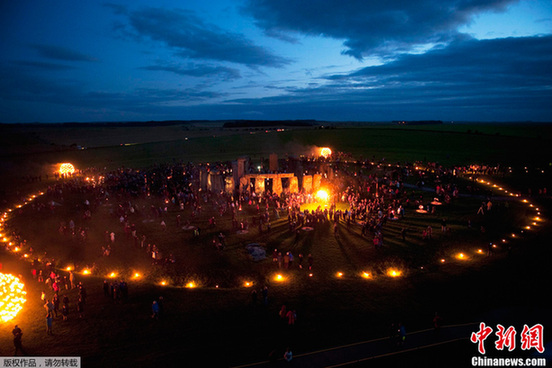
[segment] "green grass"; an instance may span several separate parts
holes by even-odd
[[[380,160],[384,158],[389,162],[433,161],[448,165],[461,165],[475,163],[500,164],[523,166],[529,165],[547,167],[550,160],[546,155],[552,136],[552,126],[544,124],[459,124],[422,127],[409,126],[379,125],[353,127],[337,125],[338,129],[295,129],[282,132],[255,130],[222,130],[218,128],[209,128],[177,126],[159,127],[110,127],[94,128],[49,126],[45,128],[37,127],[2,127],[3,144],[0,152],[8,182],[26,175],[51,174],[51,165],[67,161],[74,162],[80,169],[91,166],[112,169],[123,166],[141,168],[165,162],[182,161],[203,162],[233,160],[241,156],[249,156],[256,160],[267,157],[272,153],[278,153],[282,159],[286,155],[310,154],[314,146],[330,146],[336,151],[352,153],[356,157]],[[70,148],[74,144],[89,148],[84,150]]]

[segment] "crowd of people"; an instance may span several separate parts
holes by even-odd
[[[259,193],[247,190],[240,193],[214,192],[202,188],[199,179],[201,170],[215,170],[231,175],[231,163],[198,164],[186,163],[158,165],[146,170],[122,168],[108,172],[101,172],[96,169],[88,169],[75,176],[50,184],[45,192],[47,201],[34,201],[29,204],[30,210],[42,215],[55,215],[68,196],[83,198],[75,206],[75,217],[62,220],[59,224],[58,231],[61,237],[89,247],[96,247],[98,256],[111,257],[114,247],[127,243],[143,251],[154,265],[165,266],[178,263],[174,253],[142,231],[140,223],[158,223],[161,230],[173,232],[191,228],[193,237],[199,239],[202,234],[200,227],[208,230],[213,248],[222,251],[227,247],[225,233],[247,232],[258,227],[258,233],[270,232],[272,222],[287,214],[289,233],[295,235],[295,244],[301,237],[302,231],[309,231],[328,224],[333,227],[335,237],[339,236],[339,226],[360,228],[360,234],[378,249],[384,246],[384,229],[388,221],[401,221],[407,212],[425,204],[422,196],[403,183],[411,175],[419,182],[435,183],[434,200],[448,203],[458,197],[459,189],[455,184],[455,174],[459,169],[445,169],[430,163],[424,171],[413,165],[387,165],[365,162],[336,161],[331,163],[309,159],[301,163],[309,173],[319,173],[327,179],[323,183],[330,193],[327,206],[302,210],[302,206],[317,201],[313,194],[301,191],[296,193],[283,192],[279,194],[269,192]],[[113,226],[105,231],[102,244],[89,244],[89,223],[103,204],[108,207]],[[273,258],[280,269],[294,266],[312,268],[312,254],[293,254],[291,248],[285,246]],[[416,228],[402,228],[400,235],[404,241],[407,235],[431,240],[431,226]],[[15,231],[12,238],[30,258],[47,258],[45,254],[39,256]],[[219,225],[217,217],[231,219],[232,228],[225,228]],[[209,215],[208,224],[201,214],[208,209],[218,216]],[[38,268],[34,268],[35,276],[47,280]],[[175,221],[168,216],[174,213],[177,208]],[[144,200],[151,202],[148,206],[143,206]],[[337,203],[345,204],[338,209]]]
[[[360,165],[338,162],[333,165],[333,173],[340,179],[331,182],[331,193],[329,205],[311,210],[301,210],[302,205],[315,202],[312,193],[257,193],[246,191],[241,193],[213,192],[201,189],[198,178],[202,165],[187,164],[158,165],[148,170],[136,170],[125,168],[101,174],[94,172],[94,179],[84,180],[86,173],[51,184],[46,191],[48,202],[31,202],[31,210],[45,215],[56,214],[67,193],[82,195],[83,200],[77,207],[80,217],[60,222],[58,230],[61,237],[74,239],[77,244],[87,244],[89,229],[87,225],[102,204],[111,203],[110,213],[117,228],[105,230],[103,244],[98,246],[98,254],[109,258],[115,245],[124,242],[144,251],[155,265],[175,264],[177,260],[170,251],[163,249],[141,231],[132,218],[139,214],[144,219],[157,222],[162,231],[170,231],[172,226],[194,228],[195,238],[200,236],[200,219],[205,207],[213,208],[220,217],[231,217],[232,229],[222,229],[213,215],[206,225],[214,234],[212,244],[218,250],[224,251],[226,244],[225,231],[242,231],[258,225],[259,233],[270,231],[271,220],[286,214],[290,233],[299,235],[304,227],[314,229],[329,223],[334,229],[334,236],[338,236],[337,226],[359,226],[362,237],[372,238],[375,248],[382,248],[384,228],[389,221],[400,221],[411,210],[423,204],[423,198],[404,185],[405,177],[417,175],[418,183],[436,182],[434,197],[442,203],[449,203],[459,196],[459,189],[455,184],[453,171],[434,167],[432,171],[413,170],[413,166],[379,168],[373,165],[361,170]],[[44,289],[43,297],[46,320],[46,333],[52,335],[55,331],[55,321],[69,321],[73,313],[83,319],[86,303],[86,290],[81,283],[76,283],[72,272],[62,272],[54,260],[43,255],[40,262],[36,253],[15,230],[11,238],[35,260],[32,265],[32,276]],[[312,270],[314,262],[313,254],[295,254],[285,246],[272,252],[272,261],[280,269],[294,268]],[[128,286],[124,280],[104,280],[104,295],[118,304],[128,297]],[[279,316],[289,324],[294,326],[298,313],[283,305]],[[152,318],[158,319],[163,317],[163,297],[152,302]],[[190,217],[183,219],[180,213],[169,223],[167,217],[173,208],[189,209]],[[431,225],[413,231],[425,239],[432,239]],[[148,208],[136,206],[135,201],[152,198],[152,205]],[[20,333],[16,331],[14,343],[16,353],[22,350]],[[230,164],[219,163],[210,166],[229,173]],[[338,209],[336,202],[347,203],[347,209]],[[262,289],[262,301],[267,301],[267,289]],[[481,211],[490,211],[489,202],[482,206]],[[315,170],[313,162],[309,162],[309,170]],[[401,234],[403,241],[407,233],[404,228]],[[445,218],[441,227],[447,228]]]

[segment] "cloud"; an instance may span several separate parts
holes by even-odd
[[[46,62],[34,61],[27,61],[21,60],[19,61],[14,61],[12,62],[14,65],[47,71],[61,71],[74,69],[75,67],[63,64]]]
[[[343,53],[359,59],[369,56],[377,56],[384,57],[410,51],[420,46],[449,42],[458,36],[458,27],[469,23],[474,16],[482,12],[506,10],[507,6],[518,0],[468,0],[446,1],[427,0],[415,1],[391,0],[350,0],[346,1],[336,0],[313,0],[307,1],[285,0],[249,0],[242,10],[256,19],[256,24],[268,34],[301,34],[326,37],[342,40],[345,47]]]
[[[116,15],[124,15],[128,14],[128,10],[126,6],[120,4],[110,3],[104,3],[103,6],[109,9]]]
[[[24,113],[26,121],[44,120],[45,112],[66,116],[71,112],[74,120],[86,121],[95,120],[146,119],[202,119],[247,118],[250,111],[260,113],[259,118],[276,119],[363,120],[381,121],[429,119],[487,121],[552,121],[550,105],[552,98],[552,36],[479,40],[463,37],[456,38],[444,46],[435,47],[422,54],[402,54],[382,65],[366,67],[344,74],[328,74],[315,80],[317,84],[300,83],[305,87],[299,88],[293,80],[267,85],[264,89],[271,97],[236,98],[243,96],[261,96],[263,83],[245,84],[237,90],[222,91],[203,84],[190,88],[178,89],[145,88],[114,92],[88,89],[82,81],[59,77],[59,73],[40,73],[41,69],[57,66],[10,62],[0,63],[0,108],[4,120],[20,121]],[[188,75],[224,76],[226,72],[213,65],[189,63],[145,67],[146,69]],[[256,95],[249,93],[247,88],[254,90]],[[15,112],[13,106],[22,106]]]
[[[463,86],[469,85],[474,93],[486,90],[505,88],[515,89],[526,88],[538,88],[547,89],[552,83],[552,71],[550,67],[552,63],[552,36],[528,37],[480,40],[463,38],[452,42],[447,46],[435,48],[423,54],[415,55],[402,55],[394,61],[383,65],[367,67],[344,76],[332,76],[327,78],[335,80],[346,80],[359,82],[366,86],[401,84],[403,88],[412,85]]]
[[[164,44],[174,50],[175,54],[184,58],[199,59],[228,62],[246,65],[252,67],[266,66],[271,67],[281,67],[290,63],[289,59],[276,55],[264,47],[258,45],[241,34],[226,31],[215,25],[206,23],[192,12],[178,9],[171,10],[158,8],[147,8],[128,13],[128,21],[131,29],[138,37],[145,38]]]
[[[93,57],[79,52],[68,48],[52,45],[35,44],[29,46],[34,49],[38,52],[40,56],[47,58],[56,60],[69,61],[79,61],[92,62],[99,61]]]
[[[64,116],[66,110],[76,111],[81,116],[80,120],[87,121],[91,120],[86,115],[86,111],[104,111],[115,116],[120,113],[128,113],[153,111],[160,112],[164,109],[171,110],[178,106],[184,106],[195,103],[201,103],[216,98],[222,98],[226,96],[223,92],[207,90],[201,86],[181,89],[172,89],[138,88],[122,92],[115,92],[96,90],[88,90],[84,84],[74,80],[54,77],[49,74],[35,73],[30,73],[27,67],[11,64],[1,64],[0,69],[0,111],[10,111],[10,106],[28,106],[20,111],[16,115],[34,116],[30,121],[40,121],[46,111],[57,111],[60,116]],[[2,118],[18,121],[15,117],[10,117],[4,114]]]
[[[354,119],[354,116],[376,120],[416,119],[485,120],[525,120],[552,121],[552,111],[549,106],[552,99],[552,36],[484,40],[461,38],[444,47],[436,48],[423,54],[405,54],[383,65],[367,67],[348,74],[326,76],[326,83],[314,88],[288,89],[280,95],[259,99],[238,99],[231,102],[243,106],[269,109],[278,106],[280,110],[312,111],[318,114],[326,113],[330,116],[342,116],[336,120]]]
[[[219,77],[225,80],[239,79],[241,76],[239,70],[222,66],[204,65],[205,64],[198,65],[190,63],[185,67],[170,65],[157,65],[142,67],[143,70],[156,71],[163,71],[172,73],[183,76],[202,77]]]

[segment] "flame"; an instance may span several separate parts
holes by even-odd
[[[75,167],[70,163],[62,163],[61,165],[60,163],[59,172],[61,174],[74,174],[75,172]]]
[[[330,148],[326,147],[322,147],[320,150],[320,156],[327,158],[332,155],[332,150]]]
[[[320,190],[316,192],[315,197],[320,201],[322,201],[327,202],[329,199],[329,194],[326,190],[320,189]]]
[[[10,274],[5,274],[0,272],[0,319],[2,322],[6,322],[14,318],[23,307],[23,305],[26,301],[26,292],[24,289],[24,284],[16,277]]]

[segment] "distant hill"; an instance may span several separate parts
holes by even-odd
[[[275,120],[271,121],[263,120],[235,120],[231,121],[228,121],[223,124],[223,128],[239,128],[262,127],[273,127],[277,126],[300,127],[308,127],[317,125],[318,122],[315,120]]]
[[[436,125],[443,124],[443,121],[437,120],[421,120],[417,121],[393,121],[394,124],[405,125]]]

